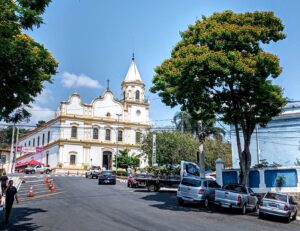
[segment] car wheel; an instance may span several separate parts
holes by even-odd
[[[46,170],[46,174],[49,174],[51,172],[48,170]]]
[[[177,204],[181,206],[184,206],[184,200],[180,198],[177,198]]]
[[[116,185],[116,181],[115,182],[114,180],[113,185]]]
[[[255,212],[257,212],[259,207],[259,206],[258,202],[253,209],[252,211]]]
[[[31,174],[35,174],[35,170],[33,170],[32,169]]]
[[[292,220],[296,220],[297,214],[297,210],[293,216],[292,215]]]
[[[241,210],[241,214],[244,215],[246,214],[246,204],[244,204]]]
[[[204,202],[204,206],[205,208],[209,207],[209,199],[207,198],[205,198]]]
[[[259,219],[264,219],[264,214],[261,212],[259,212],[259,216],[258,214]]]
[[[288,223],[290,223],[290,213],[289,216],[285,218],[285,222]]]
[[[88,178],[87,172],[85,175],[85,178]]]
[[[132,188],[133,187],[131,182],[127,183],[130,185],[127,187]]]
[[[102,184],[100,183],[102,182],[98,181],[98,185]]]
[[[147,188],[149,192],[155,192],[157,187],[156,185],[152,184],[147,187]]]

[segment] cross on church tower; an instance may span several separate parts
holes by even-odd
[[[107,90],[109,90],[109,84],[110,80],[108,78],[107,80]]]

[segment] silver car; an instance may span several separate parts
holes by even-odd
[[[285,218],[286,222],[290,222],[290,219],[296,220],[297,212],[297,203],[295,202],[293,197],[286,194],[287,193],[283,193],[267,192],[263,198],[260,203],[259,210],[259,218],[264,218],[265,215],[269,215],[282,217]]]
[[[186,177],[184,178],[183,178],[178,188],[177,195],[177,201],[179,205],[183,205],[187,202],[192,203],[196,203],[204,205],[206,207],[208,207],[210,203],[214,201],[215,196],[214,194],[216,189],[220,188],[220,186],[214,180],[206,178]]]

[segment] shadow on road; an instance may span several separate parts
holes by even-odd
[[[176,201],[176,192],[164,191],[161,192],[148,194],[140,199],[142,199],[148,201],[152,201],[161,202],[157,204],[152,204],[149,206],[164,210],[180,211],[189,212],[195,212],[216,213],[222,213],[222,214],[231,216],[234,215],[239,215],[242,213],[238,210],[230,209],[222,209],[214,205],[210,205],[207,209],[201,205],[192,203],[187,203],[182,206],[177,204]],[[252,216],[257,216],[257,214],[255,213],[247,213]],[[135,191],[139,191],[141,190],[137,190]]]
[[[21,208],[15,207],[12,212],[10,222],[8,225],[4,225],[2,222],[4,219],[5,214],[4,211],[2,213],[0,226],[0,230],[18,231],[22,230],[23,231],[30,231],[39,230],[41,227],[32,222],[29,222],[33,219],[29,217],[33,214],[40,213],[44,213],[48,211],[38,208]]]

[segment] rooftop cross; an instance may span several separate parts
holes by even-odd
[[[107,80],[107,90],[109,90],[109,84],[110,80],[108,78]]]

